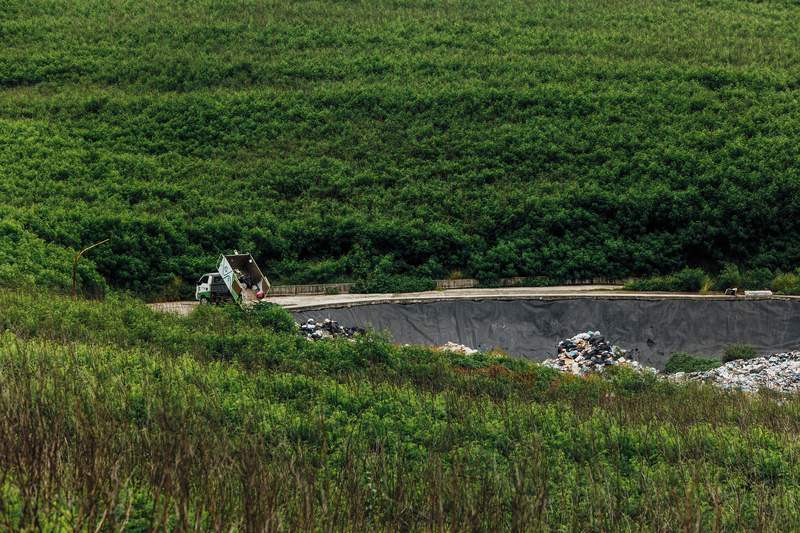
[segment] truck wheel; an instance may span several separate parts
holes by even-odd
[[[201,305],[207,305],[209,304],[209,300],[206,296],[202,296],[204,297],[201,297],[200,302]]]

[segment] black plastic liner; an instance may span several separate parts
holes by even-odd
[[[661,369],[671,353],[680,352],[710,358],[719,358],[725,344],[739,342],[753,345],[761,355],[800,349],[800,301],[778,300],[674,300],[568,299],[564,300],[481,300],[437,302],[417,304],[387,304],[355,306],[294,313],[295,319],[304,323],[309,317],[319,321],[329,318],[344,326],[359,326],[369,323],[377,331],[389,330],[393,342],[439,346],[451,341],[481,350],[500,348],[515,356],[539,361],[555,356],[557,342],[581,332],[600,330],[607,341],[629,351],[631,356],[646,365]]]

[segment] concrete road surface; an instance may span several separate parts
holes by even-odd
[[[299,295],[267,298],[267,300],[279,304],[289,311],[293,312],[316,309],[390,303],[420,303],[444,301],[496,299],[500,300],[538,299],[545,300],[572,299],[586,298],[593,299],[643,299],[647,300],[670,299],[697,299],[701,300],[732,299],[744,299],[744,296],[725,296],[721,294],[700,295],[696,293],[650,293],[631,291],[624,291],[618,285],[582,285],[533,288],[460,289],[440,290],[412,293],[384,294]],[[772,297],[770,298],[797,298],[795,297]],[[752,299],[757,297],[746,297]]]
[[[503,300],[536,299],[541,300],[576,299],[584,298],[593,299],[641,299],[648,300],[671,299],[718,300],[745,299],[744,296],[725,296],[721,294],[700,295],[696,293],[676,293],[623,291],[618,285],[580,285],[570,286],[527,288],[459,289],[440,290],[412,293],[313,295],[305,295],[269,297],[264,300],[282,305],[286,310],[293,312],[318,309],[389,303],[420,303],[444,301],[496,299]],[[188,315],[199,302],[193,301],[151,304],[151,308]],[[764,298],[781,299],[795,299],[799,297],[770,296],[772,297],[746,297],[748,299]]]

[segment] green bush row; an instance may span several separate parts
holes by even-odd
[[[721,361],[724,363],[736,360],[746,360],[758,357],[758,354],[754,347],[750,345],[742,343],[736,343],[732,344],[724,345]]]
[[[717,360],[711,360],[693,356],[685,353],[677,352],[670,355],[665,364],[664,368],[664,372],[670,374],[681,372],[687,373],[711,370],[719,367],[723,364]]]
[[[628,283],[624,285],[624,290],[649,291],[694,292],[723,291],[729,288],[736,288],[740,291],[747,290],[771,290],[777,294],[788,295],[795,295],[800,294],[800,268],[789,272],[775,271],[765,268],[759,268],[740,272],[736,265],[728,264],[717,275],[709,275],[701,269],[686,268],[674,274],[665,276],[657,276]]]
[[[670,374],[680,372],[697,372],[711,370],[719,367],[725,363],[736,360],[748,360],[758,357],[758,353],[753,346],[743,343],[733,343],[724,345],[720,360],[716,360],[697,357],[684,353],[678,352],[671,354],[667,360],[664,367],[664,372]]]

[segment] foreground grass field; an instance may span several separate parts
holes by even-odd
[[[121,287],[153,298],[170,296],[170,283],[191,282],[214,265],[218,253],[236,249],[253,252],[269,277],[288,283],[350,281],[396,275],[443,278],[455,271],[489,282],[505,275],[566,278],[643,276],[700,267],[713,274],[731,262],[744,269],[794,270],[798,249],[798,123],[800,87],[798,18],[792,1],[755,2],[726,0],[612,2],[603,0],[471,1],[163,0],[4,0],[0,6],[0,278],[5,285],[32,282],[71,291],[71,262],[81,248],[111,236],[111,242],[92,251],[79,265],[80,288],[90,293]]]
[[[619,369],[605,380],[572,378],[522,361],[479,355],[469,357],[417,347],[397,347],[375,333],[357,339],[310,343],[294,334],[289,316],[274,306],[249,315],[234,307],[202,307],[186,319],[152,312],[138,300],[112,294],[105,302],[40,299],[5,290],[0,295],[0,491],[0,524],[6,530],[83,531],[107,530],[430,531],[762,531],[798,529],[800,403],[793,397],[751,395],[701,386],[679,386]]]

